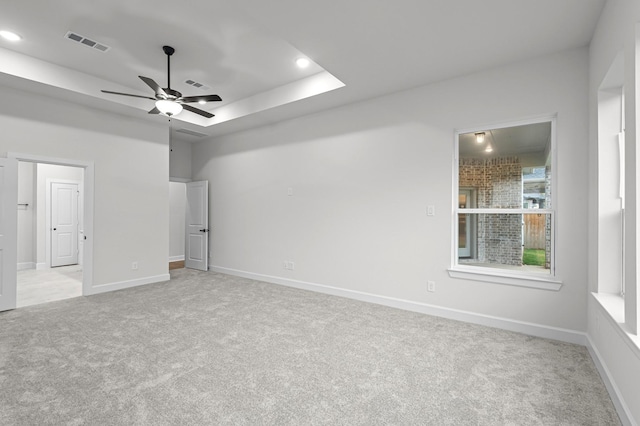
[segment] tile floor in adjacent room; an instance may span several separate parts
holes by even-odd
[[[58,267],[47,269],[37,270],[33,269],[18,271],[17,276],[17,308],[82,296],[82,265],[71,265],[69,266]]]

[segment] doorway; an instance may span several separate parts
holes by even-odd
[[[16,288],[16,307],[21,307],[82,296],[83,233],[84,168],[80,167],[25,161],[18,161],[18,213],[17,217],[18,251],[18,268]]]
[[[7,157],[16,163],[14,179],[18,209],[14,224],[19,245],[15,246],[16,260],[14,271],[18,270],[21,277],[16,278],[17,274],[5,283],[7,297],[3,297],[3,309],[8,309],[88,294],[92,287],[93,256],[93,212],[94,166],[93,162],[46,157],[38,155],[9,152]],[[59,248],[77,251],[77,260],[74,264],[57,267],[52,267],[51,256],[51,185],[53,180],[62,181],[72,181],[77,187],[77,215],[78,227],[76,239],[77,250],[73,244],[66,248],[63,243]],[[20,280],[34,283],[42,288],[33,292],[39,297],[17,301],[18,284]],[[73,283],[73,292],[55,291],[51,283],[66,281]],[[75,174],[63,176],[59,175],[53,176],[46,174],[53,170],[64,170]],[[63,166],[69,169],[53,169],[57,166]],[[73,185],[68,194],[73,194]],[[8,263],[4,265],[8,268],[13,269]],[[18,165],[21,169],[18,174]]]
[[[185,262],[185,220],[186,198],[186,182],[169,181],[170,205],[170,215],[169,222],[170,226],[169,239],[169,270],[180,269],[184,268]]]
[[[208,257],[210,256],[208,248],[209,240],[208,217],[208,181],[187,182],[169,181],[170,199],[170,237],[169,270],[185,268],[196,269],[204,271],[208,271]]]

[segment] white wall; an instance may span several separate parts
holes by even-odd
[[[36,242],[37,264],[38,268],[49,267],[51,259],[47,255],[47,235],[48,231],[47,222],[48,215],[50,221],[50,213],[47,209],[46,199],[47,191],[47,184],[50,180],[71,181],[75,181],[79,182],[79,190],[81,193],[79,200],[79,230],[83,230],[83,208],[82,210],[83,196],[82,192],[83,168],[71,167],[47,164],[37,164],[36,171],[36,194],[37,192],[35,211],[36,209]]]
[[[18,165],[18,203],[23,204],[28,204],[27,206],[19,205],[17,215],[18,254],[17,259],[19,270],[35,268],[36,264],[35,235],[35,225],[36,221],[35,216],[36,207],[35,202],[35,169],[34,164],[21,162]]]
[[[94,162],[95,177],[94,196],[94,235],[88,235],[87,244],[93,244],[93,286],[90,292],[95,292],[168,279],[167,255],[169,248],[169,187],[169,138],[168,125],[163,122],[140,121],[134,117],[112,114],[2,86],[3,101],[0,105],[0,126],[2,133],[0,140],[0,156],[13,152],[90,162]],[[131,270],[131,263],[138,261],[139,270]]]
[[[170,182],[170,202],[169,261],[184,260],[185,252],[185,222],[186,188],[184,182],[191,180],[192,170],[191,162],[192,150],[191,143],[178,140],[171,140],[170,163],[170,178],[178,182]]]
[[[190,180],[192,173],[191,159],[192,151],[191,143],[178,140],[171,140],[170,165],[170,177],[185,180]]]
[[[640,37],[640,2],[632,0],[609,0],[605,6],[590,46],[589,78],[589,111],[590,115],[589,160],[589,225],[587,229],[589,237],[589,255],[587,264],[589,269],[589,290],[595,292],[609,288],[609,283],[598,283],[598,278],[615,279],[617,274],[598,270],[598,265],[605,266],[598,256],[599,251],[607,250],[606,241],[598,241],[598,226],[602,224],[602,215],[607,213],[598,209],[599,197],[604,196],[598,193],[598,90],[609,68],[621,51],[624,57],[624,76],[626,119],[626,173],[626,206],[627,210],[626,237],[626,277],[628,290],[625,300],[626,308],[619,318],[615,319],[589,294],[589,321],[588,334],[603,366],[609,373],[610,385],[615,388],[619,398],[626,407],[626,413],[636,424],[640,423],[640,349],[631,341],[630,325],[619,325],[626,313],[629,322],[629,314],[637,312],[637,291],[629,291],[638,286],[637,277],[638,236],[637,211],[638,139],[638,105],[640,92],[638,86],[640,74],[637,63],[640,59],[636,46]]]
[[[169,254],[169,261],[173,261],[184,260],[185,252],[185,222],[186,200],[186,184],[178,182],[169,182],[170,192],[170,230],[169,239],[170,243]]]
[[[495,317],[582,332],[586,330],[587,190],[585,183],[587,176],[587,49],[583,48],[415,89],[196,144],[193,148],[193,179],[209,179],[212,266],[231,271],[289,279]],[[452,241],[452,179],[455,130],[557,113],[558,168],[557,185],[557,274],[565,284],[558,292],[449,278],[447,270],[451,263]],[[436,281],[436,293],[427,293],[427,279]],[[284,260],[295,261],[295,271],[282,269]],[[436,217],[426,217],[426,205],[435,205]],[[287,188],[292,188],[294,196],[287,196]]]

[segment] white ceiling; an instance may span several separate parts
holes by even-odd
[[[296,0],[192,0],[188,2],[161,0],[51,0],[45,1],[3,0],[0,29],[11,29],[25,38],[17,44],[0,39],[0,84],[43,93],[98,108],[139,116],[145,120],[162,120],[167,118],[145,114],[153,107],[153,101],[103,94],[102,89],[152,96],[152,92],[137,76],[150,77],[166,88],[166,57],[161,49],[164,44],[173,46],[171,86],[187,96],[215,93],[224,98],[222,103],[201,107],[217,114],[210,121],[185,111],[175,118],[173,128],[187,128],[209,135],[227,133],[482,70],[588,44],[605,0],[393,0],[304,1]],[[69,29],[111,47],[106,54],[63,38]],[[296,69],[294,62],[298,56],[306,56],[314,62],[307,70]],[[183,83],[188,78],[212,87],[204,92]],[[195,136],[175,135],[185,140],[198,141]]]

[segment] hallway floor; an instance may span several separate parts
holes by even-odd
[[[37,270],[33,269],[18,271],[17,278],[17,308],[59,300],[82,296],[82,269],[81,265],[73,265],[41,270]]]

